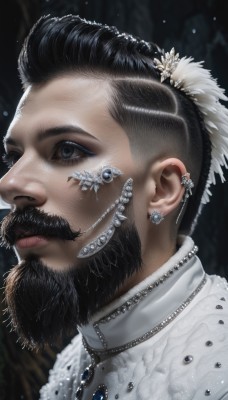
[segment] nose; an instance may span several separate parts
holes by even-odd
[[[37,166],[34,160],[29,162],[25,162],[21,158],[0,180],[0,195],[3,201],[12,206],[16,208],[23,208],[27,206],[32,206],[37,207],[43,205],[47,200],[45,187],[42,181],[42,176],[39,170],[38,164]]]

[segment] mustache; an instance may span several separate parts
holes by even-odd
[[[11,211],[7,216],[3,218],[1,225],[0,232],[1,240],[1,244],[6,247],[10,247],[14,245],[16,241],[20,238],[31,236],[44,236],[64,240],[74,240],[81,235],[81,230],[73,231],[70,226],[67,220],[62,217],[55,215],[50,215],[41,210],[39,210],[30,206],[22,210]]]

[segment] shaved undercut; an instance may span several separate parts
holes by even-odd
[[[147,163],[153,161],[158,157],[178,157],[185,165],[190,174],[195,186],[193,194],[189,200],[179,228],[182,233],[189,233],[198,214],[202,197],[206,184],[211,162],[211,144],[201,114],[194,104],[185,94],[171,86],[168,79],[160,84],[160,75],[154,63],[154,58],[160,58],[163,53],[156,44],[146,42],[127,34],[120,34],[116,28],[102,25],[97,23],[89,23],[77,16],[69,15],[61,18],[53,18],[43,17],[39,20],[30,33],[25,43],[19,58],[19,72],[24,88],[31,84],[42,84],[56,77],[66,74],[75,74],[110,81],[111,95],[109,101],[109,109],[112,116],[124,129],[129,138],[131,149],[136,161],[143,160]]]

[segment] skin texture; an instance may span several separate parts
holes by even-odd
[[[108,80],[75,75],[65,75],[53,79],[45,84],[28,87],[18,106],[17,110],[6,137],[6,153],[13,153],[14,164],[7,174],[0,180],[0,196],[15,209],[22,209],[28,206],[33,206],[48,213],[64,217],[69,223],[72,229],[86,231],[120,195],[124,183],[129,177],[133,178],[133,198],[127,209],[127,214],[131,222],[135,223],[141,241],[142,249],[143,268],[124,283],[118,295],[124,292],[157,269],[175,252],[177,228],[175,219],[184,191],[179,179],[186,171],[184,164],[177,158],[159,158],[148,160],[135,160],[126,134],[109,113],[112,91]],[[69,265],[77,264],[76,256],[80,249],[105,229],[110,219],[110,216],[89,234],[81,235],[75,242],[50,239],[44,244],[35,248],[15,249],[19,260],[23,260],[32,254],[39,257],[43,263],[54,270],[67,269]],[[112,165],[124,173],[110,184],[101,187],[97,195],[92,191],[82,192],[76,182],[67,180],[74,170],[96,171],[106,165]],[[73,144],[61,148],[59,143],[65,141],[79,144],[94,154],[87,155],[76,148],[71,156],[72,162],[63,163],[63,153],[72,148]],[[147,216],[154,210],[158,210],[166,217],[160,225],[152,225]],[[79,127],[73,130],[63,129],[58,135],[44,136],[46,131],[61,126]]]

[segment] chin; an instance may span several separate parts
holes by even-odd
[[[141,243],[137,232],[134,226],[129,225],[119,229],[107,245],[98,253],[87,259],[78,260],[66,270],[60,265],[54,268],[45,263],[37,256],[28,256],[9,272],[5,284],[5,297],[8,311],[13,329],[17,331],[21,345],[34,349],[42,348],[45,344],[54,345],[61,338],[76,332],[78,326],[85,325],[96,312],[114,299],[129,279],[141,269],[142,262],[141,257]]]

